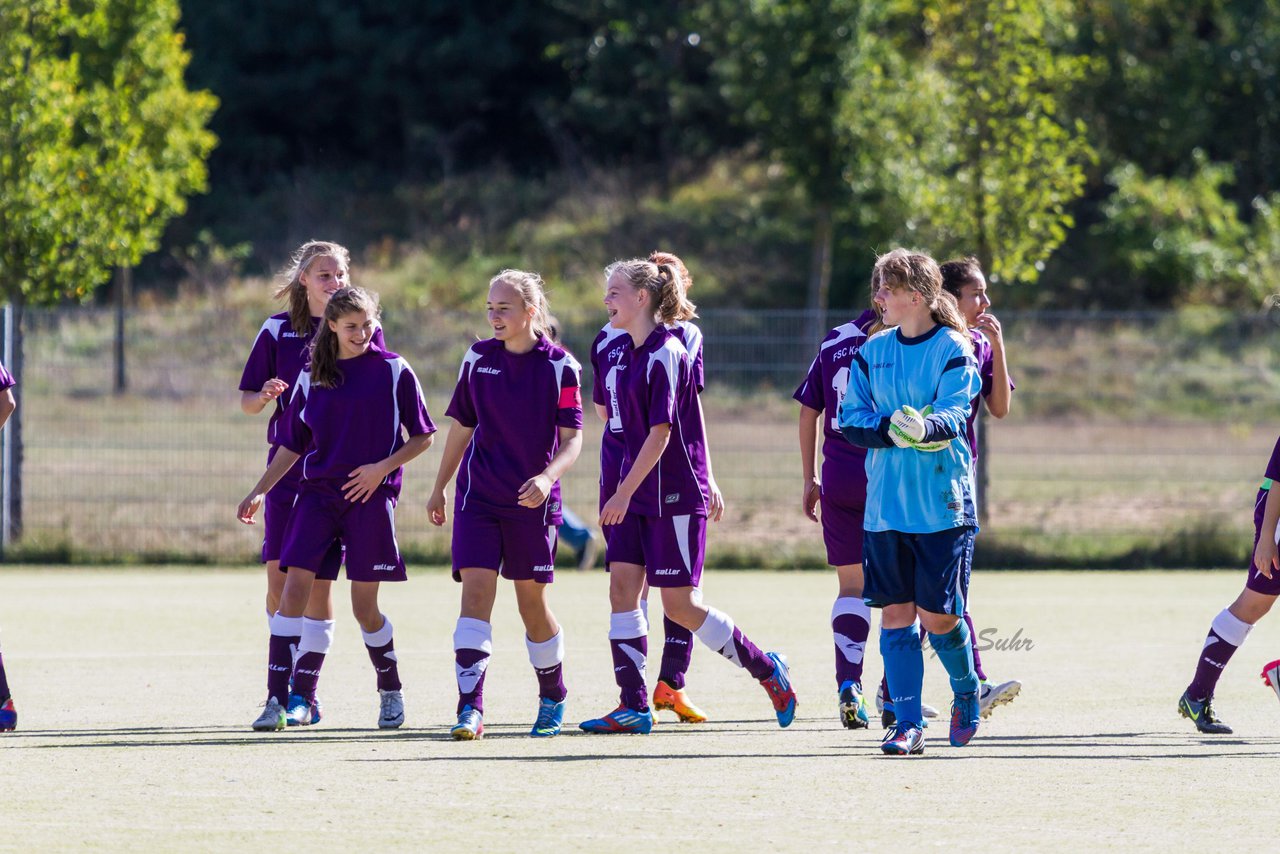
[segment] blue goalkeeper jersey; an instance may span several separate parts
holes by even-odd
[[[847,392],[839,412],[839,427],[849,441],[869,449],[866,464],[868,482],[864,521],[864,530],[930,533],[962,526],[978,526],[971,468],[972,452],[966,440],[966,422],[972,402],[982,387],[973,352],[961,334],[940,324],[917,338],[907,338],[896,328],[883,331],[867,341],[854,358]],[[951,439],[947,448],[933,453],[895,447],[888,435],[889,417],[902,406],[934,409],[926,419],[925,442]]]

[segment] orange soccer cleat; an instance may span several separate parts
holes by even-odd
[[[653,697],[653,706],[655,710],[666,710],[673,711],[683,723],[702,723],[708,720],[707,715],[689,700],[684,689],[676,689],[660,679],[655,686]]]

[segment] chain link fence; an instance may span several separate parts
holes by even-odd
[[[987,523],[979,542],[979,563],[1019,566],[1235,565],[1250,551],[1252,501],[1279,427],[1280,375],[1273,356],[1280,330],[1269,316],[1198,311],[1174,314],[1002,313],[1011,369],[1018,386],[1010,416],[985,426],[990,482],[984,498]],[[110,309],[28,310],[24,319],[25,370],[19,395],[24,441],[21,486],[21,532],[7,557],[134,561],[248,561],[255,555],[260,531],[237,524],[233,510],[265,465],[266,415],[246,417],[237,405],[239,372],[263,318],[263,307],[133,311],[124,317],[125,390],[116,390],[115,316]],[[845,313],[818,319],[805,312],[705,310],[702,317],[708,389],[704,399],[715,468],[730,511],[709,533],[708,561],[719,565],[804,566],[824,564],[820,529],[802,516],[796,404],[790,399],[817,347],[812,331],[846,321]],[[487,333],[483,315],[387,307],[384,318],[387,346],[407,357],[420,377],[433,418],[440,422],[468,342]],[[423,508],[439,462],[437,448],[410,465],[396,523],[406,553],[418,561],[447,559],[448,533],[429,526]],[[583,455],[564,480],[565,501],[585,518],[593,516],[597,501],[599,422],[588,412]],[[604,317],[595,312],[560,315],[565,342],[584,362],[583,387],[591,386],[587,350]]]

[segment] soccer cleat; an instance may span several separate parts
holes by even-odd
[[[897,720],[892,700],[886,698],[884,693],[885,689],[883,680],[878,687],[875,702],[876,708],[881,717],[882,728],[887,730],[896,727]],[[921,722],[922,727],[928,728],[928,719],[937,718],[939,714],[937,709],[922,702],[921,707],[923,720]]]
[[[654,716],[650,710],[639,711],[620,705],[617,709],[600,718],[584,721],[579,725],[582,730],[589,733],[610,734],[624,733],[629,734],[647,734],[651,732],[654,722]]]
[[[252,730],[263,732],[284,730],[287,725],[285,707],[274,697],[270,697],[264,704],[262,713],[252,724]]]
[[[924,737],[922,728],[911,725],[905,725],[891,730],[885,735],[881,745],[882,752],[887,755],[898,756],[920,755],[924,753]]]
[[[287,725],[291,727],[296,726],[306,726],[319,723],[322,718],[322,710],[318,698],[309,703],[301,694],[290,694],[286,712]]]
[[[963,747],[969,743],[978,730],[980,718],[980,705],[977,691],[955,695],[952,705],[949,739],[952,747]]]
[[[1280,698],[1280,660],[1276,660],[1264,665],[1261,676],[1265,684],[1272,688]],[[3,720],[3,711],[0,709],[0,720]]]
[[[1218,718],[1212,707],[1212,697],[1208,698],[1203,701],[1197,701],[1190,698],[1189,693],[1184,692],[1178,703],[1179,713],[1184,717],[1190,719],[1201,733],[1212,734],[1233,734],[1233,729]]]
[[[483,737],[484,730],[482,712],[467,704],[458,715],[457,723],[450,729],[450,733],[454,740],[464,741],[469,740],[477,740]]]
[[[402,691],[380,690],[380,712],[378,722],[379,729],[393,729],[398,728],[404,723],[405,717]]]
[[[667,710],[674,712],[682,723],[704,723],[707,719],[707,715],[689,700],[684,690],[674,688],[664,681],[659,679],[655,687],[653,695],[653,711]]]
[[[5,731],[12,731],[16,729],[17,721],[17,715],[12,696],[4,700],[0,705],[0,732]]]
[[[987,681],[982,682],[979,689],[979,698],[980,716],[984,719],[988,718],[995,707],[1009,703],[1019,694],[1022,684],[1016,680],[1012,680],[996,684]]]
[[[794,719],[797,705],[797,699],[789,680],[789,671],[784,657],[774,652],[766,654],[774,663],[773,673],[768,677],[760,681],[768,694],[775,710],[779,726],[784,728],[790,725]]]
[[[565,701],[555,701],[548,698],[539,698],[539,706],[536,720],[530,732],[530,737],[551,737],[557,735],[561,732],[565,708]]]
[[[838,706],[841,722],[846,729],[854,729],[869,728],[869,719],[860,683],[849,681],[843,684],[840,689]]]

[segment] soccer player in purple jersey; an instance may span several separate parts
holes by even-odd
[[[675,266],[636,259],[612,265],[607,271],[604,301],[613,328],[625,331],[630,346],[624,349],[609,393],[616,398],[625,447],[618,486],[601,510],[600,525],[610,527],[606,556],[610,569],[610,643],[622,702],[614,712],[581,723],[582,730],[598,733],[649,733],[653,724],[645,680],[648,627],[640,603],[645,582],[661,590],[664,612],[714,650],[751,673],[769,693],[780,726],[788,726],[795,717],[796,699],[784,659],[775,653],[766,654],[753,644],[727,614],[703,605],[699,589],[710,500],[704,430],[690,355],[668,326],[696,316]]]
[[[1280,554],[1276,548],[1280,538],[1280,490],[1275,486],[1280,479],[1280,438],[1274,447],[1255,501],[1254,516],[1255,535],[1253,557],[1243,589],[1233,603],[1223,610],[1212,620],[1208,634],[1200,652],[1192,681],[1178,701],[1178,710],[1182,716],[1190,719],[1202,734],[1231,734],[1233,729],[1218,718],[1212,704],[1214,691],[1224,668],[1257,622],[1271,610],[1280,592]],[[1263,678],[1275,688],[1274,662],[1264,667]]]
[[[593,370],[593,400],[597,413],[605,424],[601,445],[600,509],[618,488],[625,450],[616,398],[610,387],[617,379],[616,366],[631,343],[624,332],[614,329],[608,322],[597,336],[591,350],[591,362]],[[686,679],[693,652],[693,633],[664,614],[663,623],[664,643],[658,681],[654,687],[653,702],[654,709],[673,711],[682,723],[701,723],[707,720],[706,714],[687,696]],[[668,328],[686,348],[692,360],[693,381],[700,395],[704,387],[702,332],[687,319],[671,324]],[[686,293],[693,281],[682,259],[671,253],[654,251],[647,260],[656,264],[670,264],[676,269]],[[709,520],[718,521],[723,517],[724,501],[711,469],[708,455],[708,484],[710,491]],[[641,607],[647,623],[649,587],[646,583],[642,596]],[[609,528],[604,530],[607,541]]]
[[[316,335],[310,366],[299,375],[278,435],[280,447],[262,477],[238,508],[239,520],[250,525],[270,490],[300,458],[301,484],[283,538],[280,560],[287,572],[278,610],[272,618],[266,704],[252,728],[261,732],[285,728],[288,692],[299,695],[299,706],[309,709],[314,699],[317,672],[293,661],[303,633],[303,616],[322,563],[338,541],[343,542],[353,610],[375,670],[380,698],[379,728],[397,728],[404,722],[404,706],[391,625],[377,604],[380,582],[406,580],[406,570],[395,539],[394,510],[400,491],[403,466],[430,447],[435,429],[427,412],[416,376],[404,358],[371,346],[379,315],[376,297],[358,288],[341,288],[332,295]]]
[[[447,414],[453,419],[427,510],[433,525],[446,523],[446,485],[458,471],[452,538],[453,577],[462,584],[461,610],[453,638],[458,689],[457,722],[450,731],[457,741],[483,737],[483,687],[492,649],[491,619],[499,575],[512,580],[526,633],[526,647],[539,684],[539,705],[531,737],[552,737],[561,731],[567,693],[563,676],[564,634],[548,603],[548,586],[553,582],[557,527],[561,521],[560,479],[581,453],[582,412],[579,363],[547,337],[547,306],[541,278],[535,273],[506,269],[491,279],[486,312],[494,337],[474,343],[464,357]]]
[[[986,280],[978,260],[973,256],[949,261],[940,265],[944,289],[955,297],[974,342],[974,353],[982,383],[981,392],[972,402],[966,430],[975,468],[979,453],[976,437],[979,408],[983,403],[994,418],[1001,419],[1008,414],[1015,385],[1009,374],[1001,324],[989,311],[991,305]],[[990,680],[984,671],[978,646],[979,637],[969,611],[968,579],[966,579],[964,595],[966,608],[963,616],[973,640],[974,668],[981,682],[979,696],[981,717],[987,718],[995,707],[1011,702],[1020,693],[1021,681],[1013,680],[997,683]]]
[[[7,680],[2,654],[0,654],[0,732],[15,730],[17,725],[17,714]],[[4,366],[0,363],[0,429],[5,425],[17,407],[13,392],[16,383],[13,377]]]
[[[345,247],[328,241],[308,241],[296,250],[281,276],[283,282],[273,295],[288,302],[288,310],[267,318],[255,340],[240,381],[242,411],[253,416],[271,407],[267,432],[269,464],[279,448],[278,434],[288,398],[286,393],[307,364],[310,345],[330,296],[346,283],[349,272],[349,253]],[[333,640],[334,627],[331,585],[341,568],[342,550],[340,541],[322,561],[303,620],[299,658],[303,667],[318,673]],[[285,580],[279,561],[279,553],[286,525],[296,497],[301,477],[298,467],[291,468],[266,497],[262,558],[267,570],[266,612],[269,624],[278,607]],[[318,699],[308,708],[292,706],[287,710],[289,725],[320,722],[322,711]],[[373,346],[384,349],[381,326],[374,331]]]

